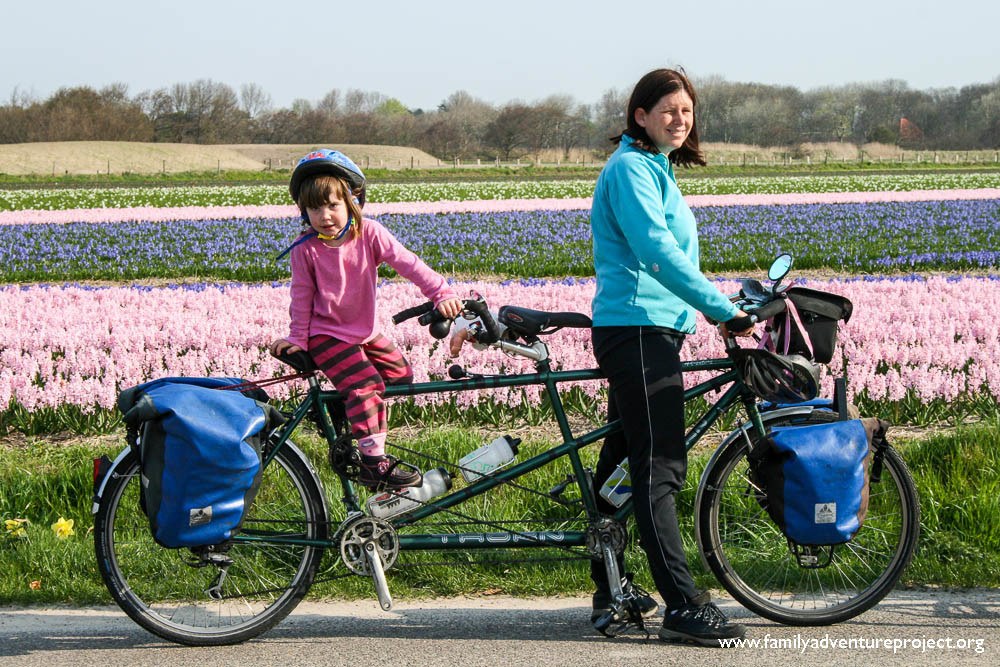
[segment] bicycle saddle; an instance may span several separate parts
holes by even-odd
[[[519,334],[530,336],[551,333],[561,328],[589,328],[593,325],[591,318],[581,313],[571,312],[552,312],[536,310],[514,306],[506,305],[501,307],[498,313],[498,321]]]
[[[290,354],[283,350],[281,354],[273,355],[280,361],[290,366],[300,373],[319,370],[318,368],[310,355],[304,351],[301,350],[294,353]]]

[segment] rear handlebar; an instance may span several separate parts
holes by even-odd
[[[452,320],[445,318],[434,306],[431,301],[426,303],[403,310],[393,316],[392,320],[394,324],[399,324],[414,317],[418,317],[418,323],[423,326],[429,326],[431,335],[438,340],[449,336]],[[477,338],[479,342],[488,345],[498,341],[501,333],[498,325],[483,299],[465,299],[463,303],[463,314],[468,313],[482,321],[485,331],[478,333]]]

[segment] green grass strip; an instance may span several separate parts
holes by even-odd
[[[105,604],[111,601],[94,568],[91,508],[92,458],[104,453],[113,455],[121,446],[108,438],[62,445],[29,439],[18,447],[5,449],[0,457],[0,523],[0,604],[49,603]],[[1000,424],[993,422],[950,430],[925,438],[893,440],[913,472],[921,499],[923,530],[917,553],[901,583],[914,586],[1000,587],[1000,450],[994,445],[1000,438]],[[448,555],[451,567],[431,565],[403,568],[390,573],[390,587],[397,598],[500,592],[515,595],[581,594],[591,590],[585,562],[513,563],[501,560],[489,563],[474,562],[490,555]],[[451,461],[496,435],[465,427],[407,431],[398,444]],[[694,487],[708,455],[704,451],[692,456],[687,485],[677,500],[690,563],[701,586],[717,586],[713,578],[701,569],[693,540]],[[539,502],[517,490],[504,490],[461,509],[481,513],[493,522],[518,518],[523,514],[544,514],[546,510],[526,504]],[[312,597],[375,598],[368,578],[350,577],[316,584]],[[297,440],[317,465],[331,498],[337,498],[336,484],[325,462],[325,447],[316,437],[307,436]],[[559,462],[529,475],[524,484],[545,491],[564,478],[569,463]],[[548,439],[527,427],[510,432],[524,437],[524,454],[534,453],[548,446]],[[633,543],[628,553],[629,567],[638,573],[638,583],[651,588],[642,556]],[[60,539],[51,526],[61,518],[74,520],[73,534]],[[326,576],[340,574],[331,556],[323,562]],[[586,462],[592,466],[598,448],[585,450]],[[423,562],[440,563],[444,558],[440,554],[429,554]]]

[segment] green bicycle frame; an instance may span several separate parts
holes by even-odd
[[[595,521],[599,516],[594,492],[588,483],[589,474],[580,457],[580,449],[603,439],[620,428],[620,421],[616,420],[578,436],[573,434],[557,387],[561,383],[604,379],[599,369],[552,371],[547,360],[536,363],[537,372],[511,375],[483,376],[458,380],[437,381],[387,386],[384,394],[386,398],[523,386],[543,385],[561,433],[562,442],[532,457],[479,479],[459,490],[434,499],[407,513],[386,520],[396,528],[409,525],[435,514],[446,511],[499,485],[518,478],[563,457],[568,457],[588,518]],[[754,398],[728,358],[683,362],[682,371],[719,371],[717,375],[686,390],[684,396],[684,403],[731,384],[691,427],[685,437],[685,446],[689,451],[713,424],[739,401],[743,403],[754,429],[763,436],[764,426]],[[400,550],[459,550],[520,547],[583,546],[588,534],[582,530],[524,531],[508,531],[498,532],[419,534],[402,534],[398,535]],[[343,401],[342,393],[322,389],[314,377],[307,395],[283,427],[270,457],[284,444],[302,421],[312,413],[328,442],[333,443],[339,436],[330,414],[330,406]],[[351,480],[338,473],[344,494],[342,500],[349,515],[362,511]],[[242,535],[238,539],[331,546],[304,539]],[[613,516],[620,521],[631,513],[631,501],[627,501]]]

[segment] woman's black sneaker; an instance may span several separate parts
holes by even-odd
[[[705,646],[719,647],[729,645],[724,640],[744,638],[746,628],[739,624],[730,622],[723,612],[714,603],[708,602],[700,605],[689,603],[673,611],[668,610],[665,616],[663,626],[659,632],[659,638],[666,641],[679,642],[692,642]]]

